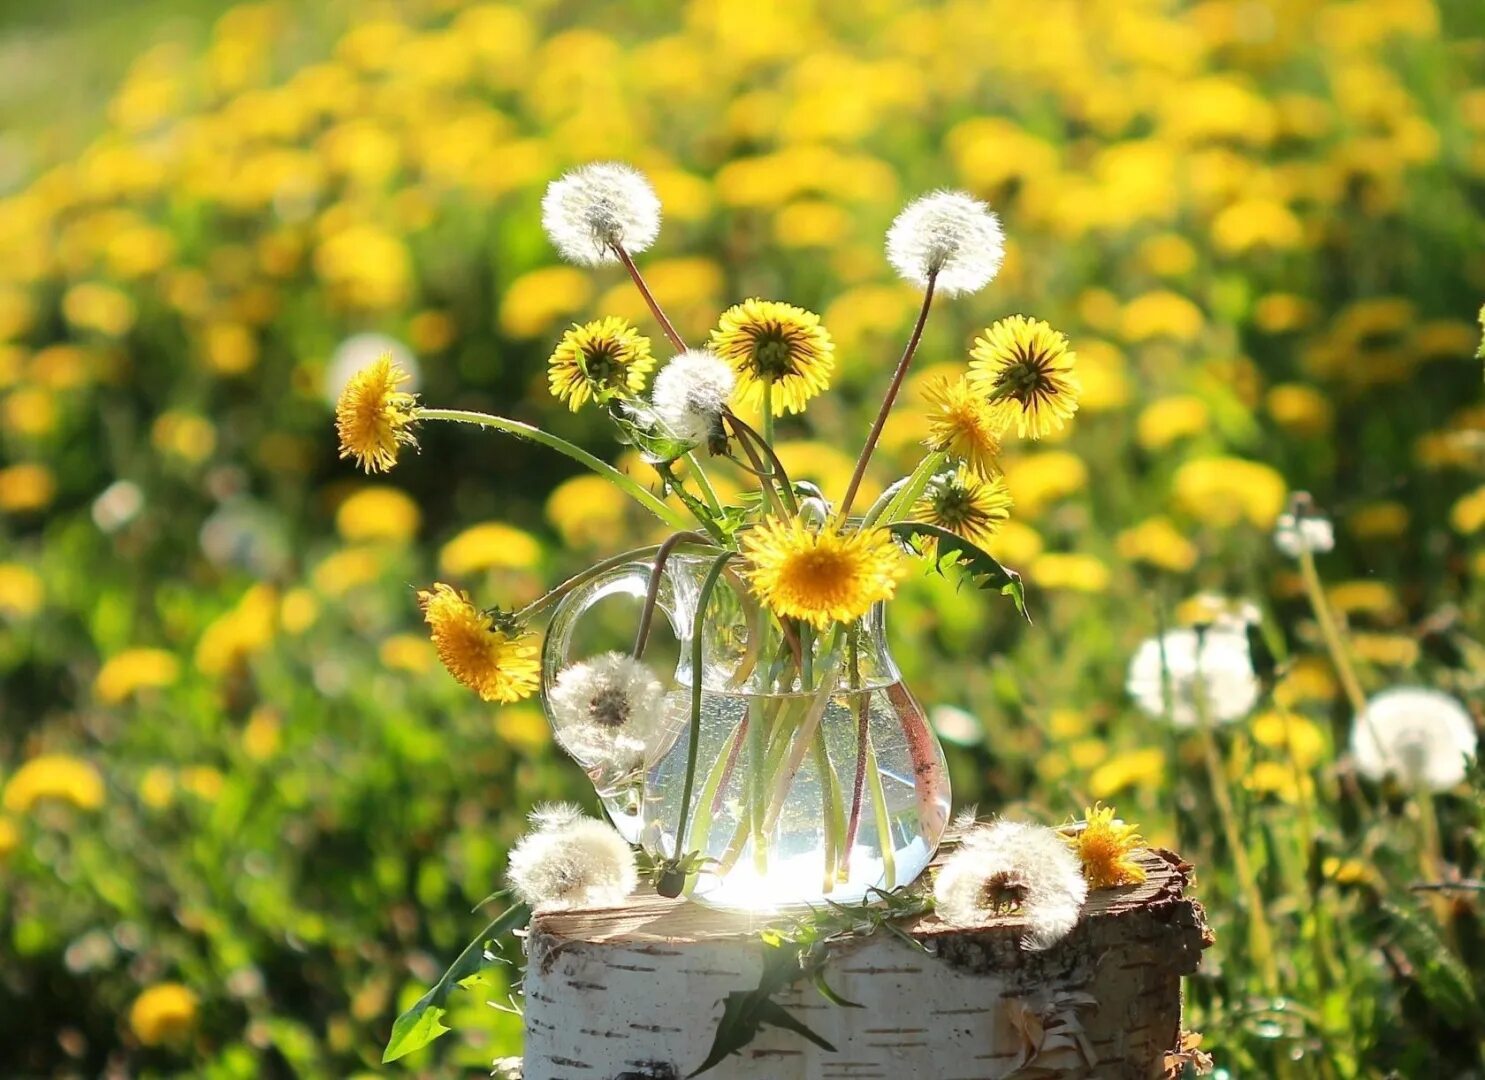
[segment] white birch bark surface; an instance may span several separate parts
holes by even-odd
[[[789,1031],[766,1027],[751,1044],[705,1075],[720,1080],[995,1080],[1061,1077],[1156,1078],[1178,1075],[1186,1046],[1181,1025],[1181,977],[1194,972],[1209,937],[1199,904],[1184,895],[1189,868],[1170,852],[1140,852],[1149,879],[1141,885],[1092,893],[1076,930],[1045,952],[1027,952],[1019,943],[1024,928],[1017,917],[999,918],[979,928],[951,928],[929,915],[903,927],[930,950],[924,954],[884,932],[852,940],[832,951],[825,977],[839,994],[866,1007],[855,1010],[830,1004],[807,982],[792,986],[775,999],[838,1049],[831,1054]],[[524,1080],[663,1080],[688,1076],[709,1053],[726,994],[756,987],[761,965],[756,931],[764,920],[638,894],[621,908],[536,915],[527,941]]]

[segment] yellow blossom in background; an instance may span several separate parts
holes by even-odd
[[[219,769],[209,766],[190,766],[179,771],[178,780],[181,790],[205,802],[215,802],[220,796],[225,785],[225,777]]]
[[[1340,690],[1337,679],[1328,661],[1323,658],[1314,656],[1302,656],[1294,661],[1275,687],[1274,695],[1276,702],[1291,708],[1310,702],[1329,702],[1335,699]]]
[[[1004,478],[1020,515],[1035,517],[1050,504],[1083,491],[1088,485],[1088,466],[1082,458],[1068,451],[1054,450],[1034,453],[1009,459],[1005,464]]]
[[[408,672],[414,674],[422,674],[432,669],[438,658],[434,646],[425,638],[410,634],[397,634],[385,640],[378,651],[378,656],[382,665],[390,669]]]
[[[735,398],[741,408],[760,409],[766,385],[770,390],[773,414],[801,413],[810,399],[827,389],[835,365],[834,342],[816,314],[787,303],[753,298],[726,310],[711,335],[711,348],[732,366],[739,378]]]
[[[1297,215],[1287,206],[1280,202],[1262,198],[1247,198],[1232,204],[1221,211],[1212,222],[1211,230],[1214,247],[1225,254],[1243,254],[1255,249],[1289,250],[1301,246],[1304,240],[1303,227]]]
[[[387,354],[353,376],[341,391],[336,407],[336,423],[342,458],[354,458],[357,464],[368,473],[386,472],[395,464],[398,451],[403,446],[417,446],[411,429],[416,419],[416,397],[397,388],[409,377]]]
[[[178,983],[162,983],[148,988],[135,999],[129,1011],[129,1028],[143,1045],[153,1047],[182,1042],[192,1033],[196,1024],[198,1009],[198,997],[193,991]]]
[[[57,408],[54,396],[39,385],[18,389],[6,396],[3,403],[3,420],[5,429],[19,436],[34,439],[42,438],[55,430],[57,422]]]
[[[525,753],[535,753],[551,746],[551,728],[545,717],[539,709],[522,706],[500,709],[494,716],[495,735],[505,744]]]
[[[1451,526],[1459,533],[1467,535],[1480,531],[1485,525],[1485,486],[1482,486],[1457,500],[1451,509],[1449,518]]]
[[[624,535],[625,515],[629,505],[627,497],[611,483],[601,477],[581,474],[559,484],[546,499],[546,516],[561,536],[563,543],[580,548],[611,542],[615,536]]]
[[[533,338],[548,330],[551,326],[581,310],[591,297],[592,285],[590,276],[571,266],[553,266],[534,270],[516,279],[502,293],[499,318],[502,329],[516,338]]]
[[[1352,632],[1348,637],[1347,642],[1350,653],[1358,660],[1376,665],[1407,668],[1414,666],[1419,660],[1421,652],[1418,640],[1405,634],[1391,634]]]
[[[372,486],[358,490],[344,499],[336,510],[335,521],[337,530],[343,539],[353,543],[382,540],[400,543],[408,541],[416,534],[421,522],[421,513],[415,501],[403,491],[385,486]]]
[[[1078,371],[1082,389],[1079,400],[1079,409],[1089,414],[1116,411],[1126,406],[1134,394],[1124,355],[1107,341],[1080,341],[1078,353]]]
[[[1191,395],[1178,395],[1157,400],[1145,407],[1138,416],[1136,431],[1138,443],[1146,450],[1155,451],[1161,450],[1184,438],[1201,434],[1208,430],[1211,421],[1209,409],[1201,399]]]
[[[1333,408],[1329,400],[1317,389],[1303,384],[1289,383],[1274,386],[1267,393],[1264,400],[1266,411],[1281,428],[1302,436],[1324,435],[1333,425]]]
[[[122,337],[133,326],[137,313],[133,300],[121,290],[99,282],[84,282],[71,287],[63,297],[62,310],[67,321],[80,330],[93,331],[110,338]]]
[[[319,615],[319,602],[312,590],[304,587],[297,587],[286,591],[280,604],[280,620],[284,632],[293,635],[302,634],[314,624]]]
[[[1245,520],[1256,528],[1271,528],[1284,506],[1287,495],[1287,484],[1279,473],[1265,464],[1234,457],[1207,457],[1186,462],[1176,471],[1171,485],[1176,505],[1183,511],[1204,524],[1217,527],[1231,527]]]
[[[52,503],[56,492],[56,483],[52,471],[44,465],[33,463],[19,463],[0,470],[0,510],[10,513],[35,512],[46,508]]]
[[[0,563],[0,614],[17,619],[30,618],[40,611],[45,601],[46,591],[42,578],[32,568],[16,563]]]
[[[524,570],[533,568],[541,561],[541,545],[529,533],[500,521],[489,521],[469,527],[445,544],[439,554],[439,572],[452,577],[465,577],[478,571],[495,568]]]
[[[885,529],[872,529],[846,534],[829,529],[813,533],[800,518],[786,522],[772,516],[744,535],[742,545],[747,564],[744,573],[756,594],[776,615],[809,622],[822,631],[835,622],[853,622],[866,613],[874,603],[891,599],[907,569],[905,557]]]
[[[1004,522],[986,544],[986,551],[1001,562],[1012,567],[1024,567],[1040,555],[1045,545],[1043,539],[1035,529],[1021,522],[1012,519]]]
[[[233,671],[270,644],[278,627],[279,597],[272,587],[260,584],[249,588],[235,606],[209,624],[198,639],[194,655],[195,666],[201,673],[211,677],[218,677]]]
[[[14,820],[8,817],[0,816],[0,861],[7,859],[19,848],[21,841],[20,829]]]
[[[1104,592],[1110,584],[1110,573],[1107,566],[1095,556],[1082,553],[1043,553],[1034,559],[1028,571],[1028,580],[1036,587],[1047,590],[1061,590],[1088,593]]]
[[[1336,856],[1326,856],[1321,865],[1321,870],[1326,878],[1342,885],[1363,885],[1380,886],[1382,882],[1381,877],[1373,865],[1362,859],[1346,859]]]
[[[963,464],[981,478],[990,479],[997,469],[1001,450],[996,414],[985,398],[973,390],[967,380],[942,378],[929,382],[922,395],[928,411],[926,444],[931,451],[942,453]]]
[[[26,761],[10,777],[5,786],[2,802],[6,811],[25,814],[39,802],[53,800],[67,803],[81,810],[98,810],[104,805],[105,795],[103,780],[97,769],[87,761],[63,754],[44,754]]]
[[[1254,305],[1253,316],[1255,324],[1262,330],[1271,334],[1287,333],[1306,327],[1314,321],[1316,314],[1316,305],[1306,298],[1290,293],[1270,293],[1259,298]]]
[[[174,654],[161,649],[149,648],[128,649],[112,657],[102,666],[95,680],[94,693],[98,700],[105,704],[118,704],[141,690],[156,689],[171,686],[178,680],[180,673],[180,662]]]
[[[1157,516],[1145,520],[1119,534],[1116,539],[1116,549],[1121,558],[1176,573],[1184,573],[1192,569],[1196,563],[1199,553],[1194,543],[1167,517]]]
[[[1106,761],[1091,773],[1086,784],[1089,794],[1096,799],[1107,799],[1134,786],[1151,787],[1161,784],[1165,774],[1165,753],[1159,749],[1148,748],[1119,753]]]
[[[1114,816],[1114,809],[1096,804],[1084,810],[1085,823],[1083,828],[1065,836],[1064,840],[1079,858],[1090,889],[1105,889],[1137,884],[1146,880],[1146,871],[1134,857],[1134,851],[1144,844],[1137,826],[1126,824]]]
[[[1197,264],[1198,256],[1196,248],[1184,237],[1175,233],[1164,233],[1148,238],[1140,244],[1137,254],[1140,263],[1151,273],[1159,277],[1180,277],[1192,271]]]
[[[1321,728],[1310,719],[1279,710],[1272,710],[1260,714],[1251,721],[1250,731],[1254,742],[1261,746],[1279,751],[1285,760],[1291,761],[1302,769],[1308,769],[1322,761],[1327,752],[1329,742]]]
[[[613,398],[631,397],[643,390],[654,363],[650,341],[623,319],[613,316],[583,324],[575,324],[563,335],[548,361],[549,392],[575,413],[590,400],[603,404]]]
[[[1351,534],[1359,539],[1374,540],[1395,539],[1407,534],[1412,516],[1406,506],[1399,502],[1389,500],[1366,504],[1358,507],[1346,516],[1346,525]]]
[[[1404,609],[1394,587],[1386,581],[1368,579],[1340,582],[1326,589],[1330,605],[1338,612],[1345,615],[1363,614],[1386,618],[1401,614]]]
[[[144,772],[139,784],[139,796],[145,806],[155,810],[166,809],[174,800],[176,789],[176,780],[172,770],[163,766],[152,766]]]
[[[151,429],[151,442],[163,454],[171,455],[191,464],[198,464],[210,457],[217,445],[216,429],[208,419],[192,413],[172,409],[157,417]]]
[[[1261,761],[1252,764],[1243,778],[1243,786],[1254,794],[1271,796],[1285,803],[1292,804],[1304,799],[1314,798],[1314,783],[1312,778],[1302,773],[1296,773],[1294,765],[1286,762]]]
[[[1162,338],[1185,342],[1193,341],[1199,336],[1205,323],[1205,317],[1199,308],[1190,300],[1173,292],[1162,290],[1145,294],[1129,302],[1122,312],[1120,326],[1122,335],[1127,341],[1140,342]]]
[[[311,579],[316,590],[328,597],[339,597],[354,589],[372,583],[380,577],[384,564],[384,552],[372,546],[357,546],[344,548],[329,555],[314,568]]]
[[[1078,407],[1080,384],[1074,370],[1075,354],[1069,350],[1066,337],[1046,323],[1017,315],[997,321],[977,338],[971,352],[969,381],[972,387],[986,398],[1001,429],[1015,428],[1019,437],[1038,439],[1064,427]]]
[[[252,712],[242,730],[241,743],[244,753],[251,759],[258,762],[267,761],[276,755],[282,744],[282,722],[279,712],[267,706],[260,706]]]
[[[842,493],[848,484],[854,468],[854,457],[831,443],[811,440],[785,440],[776,444],[775,451],[790,477],[795,480],[807,480],[816,484],[828,495]],[[861,503],[866,503],[880,492],[880,485],[868,475],[863,481],[858,496]]]
[[[418,601],[431,632],[433,643],[444,666],[458,682],[479,694],[482,700],[509,703],[529,696],[537,690],[539,665],[534,635],[511,626],[474,607],[468,596],[443,583],[436,583],[432,589],[418,592]]]

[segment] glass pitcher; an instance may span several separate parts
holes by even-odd
[[[886,647],[883,604],[852,624],[821,631],[799,624],[780,625],[756,601],[732,568],[722,573],[698,621],[699,600],[714,557],[673,553],[661,577],[656,600],[681,646],[674,687],[666,696],[669,722],[640,767],[621,774],[581,758],[619,832],[659,858],[699,853],[701,860],[686,882],[687,893],[718,908],[761,910],[857,901],[911,882],[930,862],[947,823],[951,795],[942,748]],[[560,670],[583,656],[570,656],[576,625],[595,604],[613,595],[646,596],[652,566],[636,563],[611,569],[566,596],[553,613],[543,652],[543,689],[549,692]],[[699,692],[700,709],[692,755],[692,697]]]

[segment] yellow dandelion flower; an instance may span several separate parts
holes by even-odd
[[[129,1026],[140,1042],[147,1046],[155,1046],[182,1041],[195,1026],[198,1010],[197,994],[179,983],[162,983],[148,988],[134,1001],[129,1014]]]
[[[1146,879],[1146,871],[1133,857],[1133,851],[1144,843],[1135,826],[1126,824],[1114,817],[1114,808],[1097,805],[1085,809],[1086,827],[1078,833],[1066,836],[1065,840],[1078,856],[1082,864],[1084,875],[1091,889],[1104,889],[1140,883]]]
[[[341,392],[336,407],[336,421],[341,458],[353,457],[359,466],[368,473],[384,472],[393,468],[400,446],[417,445],[411,428],[416,419],[416,397],[397,389],[408,377],[388,352],[352,377]]]
[[[802,412],[809,400],[827,388],[834,369],[834,342],[816,314],[786,303],[753,298],[731,308],[722,315],[718,327],[711,332],[712,349],[731,364],[739,375],[736,397],[740,405],[751,408],[761,404],[765,385],[771,386],[772,411],[776,415]]]
[[[176,682],[180,673],[180,661],[171,652],[153,648],[136,648],[123,651],[108,660],[101,668],[95,680],[94,693],[98,700],[106,704],[119,704],[139,691],[168,687]]]
[[[440,659],[447,670],[458,682],[479,694],[483,700],[509,703],[528,697],[537,690],[539,668],[535,636],[476,608],[466,595],[443,583],[436,583],[430,591],[419,591],[418,598]]]
[[[849,534],[827,529],[814,533],[801,520],[785,521],[772,516],[744,536],[743,550],[749,564],[744,572],[756,594],[776,615],[804,620],[823,630],[835,622],[851,622],[866,613],[874,603],[890,599],[906,569],[906,558],[885,529],[876,528]]]
[[[105,795],[103,779],[96,768],[84,760],[61,754],[44,754],[28,760],[11,776],[4,790],[2,802],[5,810],[15,813],[25,813],[39,802],[52,800],[69,803],[82,810],[97,810],[103,806]]]
[[[1076,410],[1080,384],[1072,369],[1075,359],[1065,336],[1045,323],[1018,315],[997,321],[977,339],[971,353],[970,384],[987,398],[1002,431],[1014,425],[1019,436],[1038,439],[1063,427]]]
[[[1003,479],[983,480],[966,468],[954,473],[944,473],[932,480],[914,509],[913,518],[941,527],[978,545],[986,543],[1009,517],[1012,499]]]
[[[575,324],[565,332],[548,361],[548,378],[551,393],[576,413],[589,400],[606,402],[614,398],[638,393],[644,389],[648,373],[654,365],[650,341],[622,318],[612,316],[582,324]]]
[[[927,445],[931,451],[943,453],[962,463],[980,477],[988,480],[997,471],[1001,449],[995,412],[991,405],[972,389],[967,379],[950,380],[946,378],[931,382],[922,393],[929,408]]]

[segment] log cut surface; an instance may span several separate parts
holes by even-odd
[[[832,1006],[807,982],[792,986],[775,999],[838,1049],[831,1054],[792,1032],[766,1027],[752,1043],[707,1074],[715,1080],[987,1080],[1057,1077],[1156,1078],[1178,1074],[1182,1043],[1180,978],[1195,971],[1209,937],[1199,904],[1185,895],[1190,869],[1171,853],[1150,849],[1137,855],[1149,876],[1139,885],[1091,893],[1077,929],[1049,951],[1029,952],[1019,944],[1026,927],[1018,916],[997,918],[979,927],[950,927],[931,914],[899,924],[927,953],[884,933],[849,939],[833,949],[825,974],[830,986],[861,1009]],[[527,941],[525,1080],[646,1080],[687,1076],[707,1057],[727,993],[754,989],[762,967],[757,931],[781,917],[721,912],[641,893],[618,908],[537,914]]]

